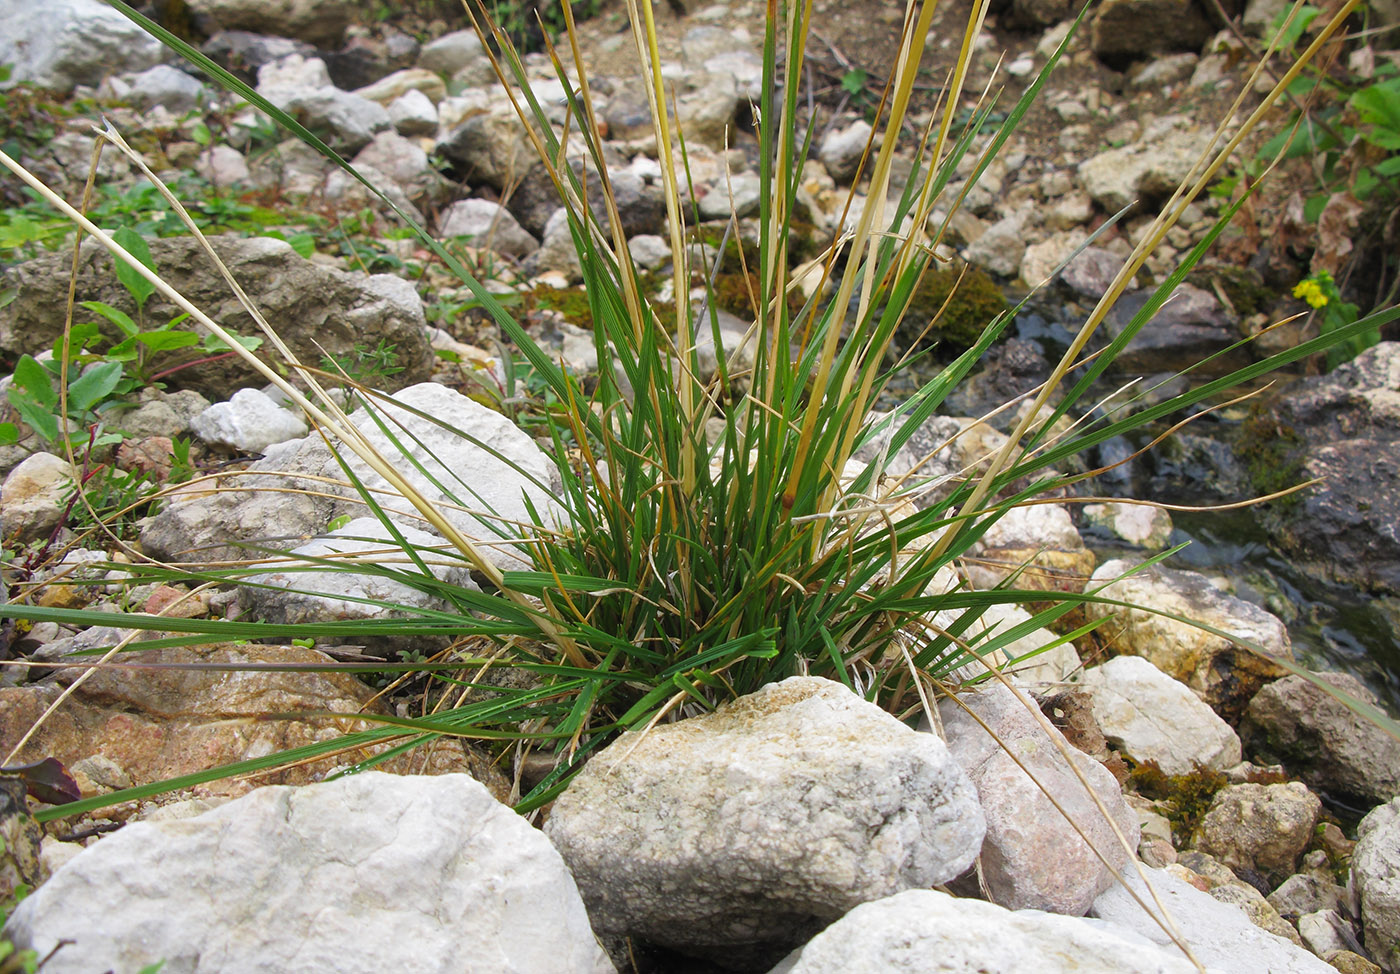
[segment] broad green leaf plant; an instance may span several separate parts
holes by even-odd
[[[1063,462],[1100,442],[1225,396],[1230,389],[1400,316],[1386,310],[1128,415],[1113,412],[1052,434],[1062,416],[1089,412],[1089,389],[1207,250],[1234,211],[1230,209],[1103,354],[1085,355],[1091,338],[1147,258],[1358,1],[1345,4],[1256,111],[1222,120],[1214,142],[1152,225],[1000,451],[978,469],[937,483],[917,472],[888,475],[887,465],[1001,335],[1012,315],[989,320],[978,341],[894,410],[874,411],[892,375],[890,344],[948,228],[946,186],[975,145],[970,186],[1002,149],[1065,50],[1063,43],[1020,100],[993,116],[995,101],[981,103],[963,126],[968,64],[989,4],[975,0],[940,108],[912,144],[900,144],[936,4],[913,0],[879,111],[881,138],[871,140],[861,167],[869,190],[852,198],[842,234],[821,258],[821,275],[832,296],[796,302],[788,255],[797,230],[801,173],[812,135],[798,91],[811,19],[811,3],[770,0],[763,46],[766,104],[754,106],[761,186],[750,332],[752,367],[721,355],[714,378],[701,379],[700,345],[723,347],[712,299],[691,304],[692,282],[710,280],[709,265],[692,266],[687,151],[670,112],[651,0],[627,0],[633,40],[644,63],[674,259],[670,302],[663,308],[644,286],[620,228],[570,6],[562,4],[566,33],[549,53],[568,98],[569,124],[552,125],[507,37],[486,19],[477,23],[539,159],[566,208],[593,321],[599,375],[587,386],[560,366],[443,246],[401,213],[426,246],[459,275],[547,391],[550,451],[561,486],[555,510],[537,510],[531,526],[499,521],[494,537],[470,537],[402,474],[405,458],[377,451],[364,433],[388,426],[383,401],[366,392],[353,420],[323,388],[328,373],[296,361],[254,307],[248,309],[290,377],[245,353],[347,457],[354,454],[402,496],[396,503],[362,489],[363,499],[419,571],[317,560],[304,570],[377,573],[430,592],[452,607],[447,611],[403,610],[393,619],[295,625],[128,614],[121,625],[167,635],[114,647],[104,656],[213,639],[354,639],[370,635],[450,637],[454,648],[434,661],[326,667],[429,675],[457,688],[431,715],[382,719],[374,730],[50,810],[49,818],[328,754],[381,747],[361,768],[442,734],[491,743],[515,771],[522,812],[552,800],[586,759],[622,732],[697,713],[795,672],[829,676],[903,718],[927,707],[938,686],[969,667],[997,679],[1002,648],[1050,624],[1072,640],[1090,631],[1068,623],[1072,609],[1102,596],[1001,588],[977,592],[956,581],[955,565],[999,517],[1071,484]],[[131,253],[1,153],[0,161],[140,277],[241,355],[241,344]],[[115,0],[115,7],[363,182],[321,139],[186,44]],[[249,570],[188,571],[138,564],[132,577],[236,586]],[[406,504],[445,541],[440,549],[417,549],[385,510]],[[112,624],[110,614],[14,604],[0,612],[23,619]],[[990,630],[974,625],[988,606],[1034,602],[1039,610],[1023,625]],[[445,556],[474,569],[483,590],[456,589],[432,578],[424,565]],[[587,206],[591,188],[566,158],[581,150],[612,219],[600,221]],[[504,542],[528,568],[502,571],[485,551]],[[891,191],[897,152],[913,154],[914,172],[900,192]],[[547,755],[550,769],[538,782],[519,775],[529,753]],[[469,482],[437,485],[471,507]],[[505,688],[490,670],[528,673]],[[122,150],[120,135],[107,129],[102,138]]]

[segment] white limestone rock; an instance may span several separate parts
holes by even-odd
[[[1111,925],[1029,910],[1012,911],[979,900],[955,898],[934,890],[911,890],[857,907],[775,967],[769,974],[1026,974],[1189,974],[1196,970],[1190,963]]]
[[[1353,914],[1360,916],[1364,930],[1364,942],[1373,959],[1389,974],[1400,972],[1400,797],[1372,810],[1358,826],[1358,842],[1354,851],[1348,889],[1353,901]]]
[[[31,455],[9,472],[0,488],[0,537],[26,542],[38,540],[49,535],[62,520],[67,506],[67,498],[74,488],[77,474],[69,462],[51,453],[39,452]]]
[[[1145,658],[1123,655],[1084,672],[1083,683],[1090,690],[1094,716],[1107,739],[1136,762],[1154,761],[1168,775],[1188,774],[1200,767],[1221,771],[1239,764],[1242,758],[1241,741],[1233,729],[1183,684],[1166,675]]]
[[[723,706],[715,713],[622,736],[590,762],[557,801],[545,830],[569,863],[598,931],[633,935],[690,952],[718,951],[729,958],[776,956],[856,905],[904,890],[948,881],[969,867],[981,844],[984,825],[973,787],[937,736],[915,732],[836,682],[795,676]]]
[[[305,437],[310,429],[301,415],[283,407],[259,389],[241,389],[230,400],[212,405],[191,422],[191,430],[207,444],[231,449],[238,452],[260,453],[274,444]]]
[[[83,974],[111,970],[129,972],[163,959],[165,974],[232,974],[273,968],[285,974],[380,974],[387,969],[442,974],[472,970],[517,974],[612,974],[614,968],[592,934],[582,902],[562,860],[544,837],[467,775],[409,777],[370,772],[308,787],[265,787],[194,818],[131,824],[74,857],[15,911],[5,931],[21,949],[36,949],[42,958],[61,941],[70,941],[45,964],[45,974]]]
[[[1147,877],[1192,953],[1213,974],[1335,974],[1334,968],[1302,948],[1255,925],[1238,907],[1223,903],[1163,870],[1143,867]],[[1184,956],[1155,919],[1149,915],[1122,884],[1116,884],[1096,900],[1090,915],[1113,922],[1159,945],[1175,956]],[[1124,872],[1128,887],[1146,903],[1154,903],[1136,869]]]
[[[0,0],[0,64],[12,65],[12,81],[28,81],[63,92],[79,84],[96,85],[111,73],[143,70],[165,61],[166,53],[162,45],[113,8],[99,0],[47,0],[41,4],[31,0]]]

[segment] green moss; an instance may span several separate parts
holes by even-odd
[[[973,346],[988,324],[1007,307],[1005,298],[997,286],[987,274],[976,268],[963,270],[938,267],[929,270],[916,288],[905,318],[904,330],[917,334],[938,314],[928,337],[960,351]]]
[[[1279,422],[1264,404],[1256,404],[1241,425],[1235,441],[1235,454],[1245,466],[1252,488],[1257,495],[1266,495],[1292,487],[1308,478],[1302,461],[1306,441],[1293,427]],[[1299,493],[1290,494],[1271,503],[1284,506],[1296,505],[1302,497]]]
[[[559,288],[542,286],[527,295],[527,310],[537,308],[555,311],[562,315],[569,323],[591,331],[594,326],[593,316],[586,292],[581,288]]]
[[[1228,782],[1228,777],[1221,772],[1202,768],[1186,774],[1169,775],[1162,771],[1155,762],[1147,762],[1133,768],[1129,775],[1129,783],[1138,793],[1159,803],[1159,808],[1172,826],[1174,838],[1180,843],[1189,840],[1209,808],[1214,797]]]

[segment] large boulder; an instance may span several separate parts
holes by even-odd
[[[1138,825],[1110,771],[1075,748],[1041,714],[1033,699],[996,682],[985,688],[942,703],[939,709],[949,749],[974,782],[986,817],[987,831],[981,854],[981,876],[994,903],[1013,909],[1036,909],[1081,916],[1114,880],[1110,867],[1121,870],[1130,863],[1138,841]],[[1114,816],[1112,824],[1104,819],[1099,802]]]
[[[1257,426],[1262,441],[1246,445],[1252,455],[1286,472],[1289,484],[1320,477],[1323,481],[1300,494],[1295,502],[1270,504],[1262,513],[1273,544],[1302,569],[1325,579],[1395,595],[1400,593],[1400,342],[1383,342],[1325,375],[1304,379],[1269,403],[1268,423]]]
[[[1292,675],[1265,686],[1250,701],[1242,728],[1252,752],[1267,761],[1283,761],[1290,772],[1321,791],[1378,805],[1400,794],[1400,742],[1372,721],[1354,711],[1341,698],[1301,676]],[[1355,676],[1330,671],[1316,676],[1342,694],[1375,706],[1377,698]]]
[[[947,882],[970,866],[983,842],[984,822],[974,788],[937,736],[915,732],[837,683],[796,676],[725,705],[712,714],[625,735],[589,763],[555,804],[545,830],[567,860],[599,932],[634,936],[691,953],[720,953],[733,963],[769,962],[854,906],[904,890]]]
[[[1400,974],[1400,797],[1371,811],[1359,824],[1348,889],[1352,897],[1352,912],[1362,919],[1366,949],[1388,974]]]
[[[355,360],[358,348],[393,347],[401,372],[383,378],[382,384],[391,390],[428,378],[433,361],[422,304],[412,283],[391,275],[363,275],[330,269],[302,258],[286,242],[272,238],[246,238],[231,236],[211,237],[211,245],[254,304],[303,363],[320,367],[323,355]],[[0,350],[13,355],[46,349],[63,330],[72,254],[51,253],[7,269],[2,284],[15,290],[15,298],[0,310]],[[148,240],[153,261],[164,280],[216,322],[242,335],[256,334],[255,327],[198,242],[190,236]],[[136,306],[113,272],[112,257],[94,241],[84,242],[79,260],[76,300],[100,300],[135,316]],[[230,356],[171,373],[166,382],[197,389],[212,398],[227,399],[240,387],[263,384],[265,380],[239,358]],[[183,312],[157,294],[147,301],[144,311],[147,321],[164,322]],[[188,319],[177,328],[196,329]]]
[[[18,947],[54,955],[43,965],[49,974],[131,971],[158,960],[168,974],[227,974],[272,968],[290,974],[375,974],[392,969],[446,974],[470,969],[515,974],[612,974],[614,968],[592,934],[581,899],[563,861],[543,836],[467,776],[397,777],[371,772],[305,788],[267,787],[192,819],[134,823],[74,857],[15,911],[5,931]]]
[[[0,0],[0,22],[6,26],[0,33],[0,64],[12,65],[11,80],[32,82],[64,93],[79,84],[96,85],[107,76],[125,71],[140,71],[162,62],[167,55],[163,45],[102,0],[54,0],[40,4],[29,0]]]
[[[205,34],[221,30],[238,30],[299,40],[324,48],[332,48],[341,41],[355,11],[354,0],[189,0],[190,11],[198,17],[206,18]]]
[[[1188,974],[1196,969],[1191,964],[1108,924],[1026,910],[1013,912],[983,901],[955,898],[935,890],[912,890],[856,907],[773,969],[771,974],[975,974],[1135,974]]]
[[[1286,675],[1287,671],[1270,657],[1291,658],[1292,650],[1286,627],[1279,619],[1257,606],[1218,591],[1204,575],[1153,566],[1119,578],[1136,566],[1128,560],[1112,560],[1098,567],[1085,591],[1142,608],[1126,608],[1098,603],[1086,604],[1085,611],[1090,620],[1112,615],[1117,617],[1104,630],[1122,652],[1143,657],[1169,676],[1187,685],[1216,710],[1238,713],[1264,682]],[[1202,629],[1171,616],[1198,621],[1229,636]],[[1235,642],[1232,635],[1263,649],[1263,656]]]

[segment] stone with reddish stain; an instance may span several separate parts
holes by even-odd
[[[150,594],[143,607],[145,614],[162,615],[168,618],[179,619],[197,618],[206,614],[208,607],[207,600],[201,595],[190,596],[187,591],[168,585],[162,584]]]
[[[173,442],[170,436],[152,436],[137,440],[126,440],[118,445],[116,453],[117,465],[121,468],[151,475],[158,482],[163,482],[168,479],[173,463]]]
[[[70,766],[98,754],[112,761],[138,786],[331,739],[375,726],[371,720],[344,715],[381,712],[372,689],[348,674],[200,668],[273,664],[332,665],[332,659],[317,651],[294,646],[224,645],[146,650],[133,660],[143,668],[117,666],[98,669],[42,724],[15,759],[20,763],[53,757]],[[510,786],[487,758],[456,741],[442,740],[379,765],[379,769],[402,774],[471,773],[504,801]],[[64,669],[44,683],[0,689],[0,740],[17,741],[84,669]],[[358,748],[292,767],[267,771],[252,779],[216,780],[198,787],[199,795],[240,795],[259,784],[302,784],[319,780],[331,770],[369,757],[380,748]],[[177,664],[179,669],[150,668],[149,664]]]
[[[993,901],[1010,909],[1035,909],[1082,916],[1115,878],[1100,856],[1116,869],[1126,869],[1138,844],[1139,826],[1110,771],[1070,745],[1042,715],[1029,695],[992,682],[984,688],[944,701],[939,708],[950,751],[975,783],[988,824],[981,855],[981,873]],[[1113,817],[1107,821],[1099,804]]]

